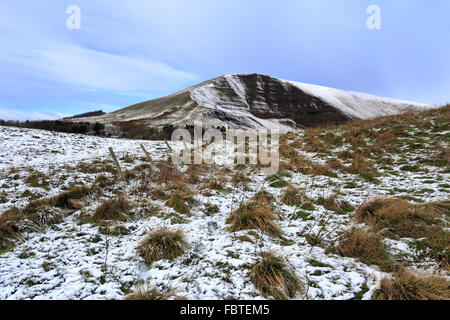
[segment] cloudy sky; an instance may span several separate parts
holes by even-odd
[[[169,94],[194,84],[220,75],[234,73],[262,73],[285,79],[371,93],[400,99],[437,104],[450,103],[450,0],[421,1],[417,0],[269,0],[115,0],[0,0],[0,119],[47,119],[101,109],[109,112],[132,104]],[[381,30],[369,30],[365,24],[369,16],[366,11],[370,5],[378,5],[381,10]],[[67,7],[77,5],[81,10],[81,29],[72,31],[67,28]]]

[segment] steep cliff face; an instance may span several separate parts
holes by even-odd
[[[318,97],[307,93],[292,83],[261,75],[255,74],[251,75],[234,75],[222,77],[205,86],[193,90],[190,96],[201,105],[227,113],[242,114],[248,118],[249,113],[253,116],[249,120],[256,122],[254,125],[262,124],[260,120],[278,120],[293,127],[309,127],[331,123],[338,124],[351,120],[352,118]]]
[[[431,106],[379,97],[372,95],[329,88],[278,79],[268,76],[255,74],[228,75],[213,79],[166,97],[141,103],[103,116],[77,120],[94,121],[117,126],[130,125],[144,125],[150,127],[160,127],[168,124],[183,126],[200,120],[207,126],[232,126],[252,128],[277,128],[283,131],[333,124],[338,124],[349,121],[399,113],[411,110],[420,110]]]

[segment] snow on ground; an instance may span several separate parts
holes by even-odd
[[[263,299],[249,279],[250,270],[262,251],[274,251],[285,258],[298,277],[308,285],[298,299],[351,299],[363,294],[369,300],[371,291],[365,290],[367,280],[376,270],[356,260],[326,253],[324,249],[309,244],[304,235],[323,231],[331,242],[336,240],[337,232],[351,227],[351,214],[333,214],[318,205],[307,219],[288,219],[277,221],[283,232],[283,239],[272,238],[257,232],[228,232],[225,220],[237,203],[252,196],[263,187],[279,199],[282,190],[268,186],[265,176],[255,171],[247,187],[239,189],[237,193],[226,190],[214,191],[211,197],[200,193],[195,196],[197,204],[191,210],[192,215],[184,217],[182,224],[167,217],[175,212],[162,201],[144,199],[133,191],[137,184],[120,182],[117,187],[127,190],[137,213],[147,204],[159,206],[162,212],[156,216],[129,221],[123,224],[132,232],[128,235],[109,237],[101,234],[97,226],[77,223],[80,210],[64,218],[63,222],[48,228],[45,232],[25,234],[12,250],[0,254],[0,299],[122,299],[140,283],[163,291],[171,287],[181,296],[191,299]],[[43,197],[54,195],[71,184],[92,184],[98,174],[83,173],[75,169],[81,163],[91,163],[96,160],[110,161],[108,147],[113,147],[120,159],[127,155],[133,159],[133,163],[121,162],[124,167],[130,169],[145,162],[139,141],[110,139],[33,130],[0,127],[0,191],[6,194],[6,202],[0,205],[0,213],[13,206],[25,206],[30,198],[22,198],[23,191],[28,190]],[[159,261],[148,267],[136,252],[136,248],[148,232],[162,227],[181,228],[187,235],[190,248],[183,256],[173,261]],[[359,188],[342,188],[347,192],[346,200],[355,206],[360,205],[368,195],[385,194],[392,188],[423,188],[424,184],[417,176],[382,177],[379,186],[358,180]],[[294,174],[283,178],[293,185],[307,190],[312,199],[331,193],[336,186],[342,186],[342,178],[316,177]],[[48,188],[31,187],[23,181],[34,169],[49,175]],[[165,159],[168,154],[164,142],[146,142],[145,146],[155,160]],[[411,255],[415,254],[405,241],[386,241],[392,251]],[[295,212],[295,208],[277,202],[275,204],[278,211],[288,217]],[[444,199],[449,194],[436,188],[428,199]],[[206,205],[217,205],[219,213],[206,214]],[[93,198],[86,211],[93,212],[100,201]],[[242,235],[248,235],[254,243],[237,240]],[[325,228],[319,223],[325,216],[328,220]]]
[[[109,157],[108,147],[112,147],[116,152],[126,152],[130,150],[136,151],[143,141],[133,140],[103,139],[96,137],[84,135],[68,134],[38,130],[2,127],[0,127],[0,139],[1,143],[0,152],[0,170],[6,170],[12,168],[18,168],[35,167],[42,171],[47,171],[65,165],[69,165],[77,163],[81,161],[97,158],[102,159]],[[152,145],[155,146],[162,146],[163,142]]]

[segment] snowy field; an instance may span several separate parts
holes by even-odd
[[[138,192],[138,181],[132,180],[128,183],[118,181],[100,195],[90,197],[82,209],[69,213],[63,212],[63,221],[40,232],[24,233],[11,249],[0,252],[0,299],[122,299],[140,284],[163,291],[174,289],[178,295],[190,299],[264,299],[249,279],[250,270],[262,251],[273,251],[285,258],[289,266],[304,285],[304,290],[296,299],[370,299],[372,292],[366,285],[369,278],[378,273],[375,268],[366,265],[356,259],[338,256],[319,246],[312,246],[305,236],[320,233],[327,236],[324,241],[335,242],[340,232],[352,226],[352,213],[336,214],[317,204],[306,219],[290,219],[297,208],[281,203],[283,188],[269,186],[266,177],[250,166],[246,172],[248,183],[236,186],[225,176],[224,187],[219,190],[205,190],[195,185],[191,186],[195,200],[190,207],[190,214],[178,219],[174,209],[167,207],[166,202]],[[139,144],[143,143],[155,161],[167,159],[168,151],[164,143],[110,139],[35,130],[0,127],[0,213],[14,207],[22,208],[34,199],[54,196],[73,185],[92,185],[100,174],[113,179],[114,173],[82,169],[90,165],[114,165],[107,149],[112,146],[124,169],[130,170],[147,162]],[[305,175],[300,173],[291,173],[282,178],[291,185],[306,190],[308,197],[314,200],[332,194],[337,187],[345,192],[345,200],[357,209],[367,198],[379,195],[391,195],[390,190],[425,189],[429,191],[415,196],[425,201],[448,200],[449,189],[439,187],[450,180],[449,173],[433,172],[428,174],[397,171],[396,175],[387,174],[379,178],[380,183],[375,184],[344,174],[334,177]],[[275,197],[274,207],[278,215],[287,217],[276,222],[283,232],[283,237],[274,238],[257,231],[241,231],[232,233],[227,230],[226,218],[243,201],[250,198],[263,188]],[[172,261],[158,261],[148,266],[138,254],[136,248],[147,234],[163,227],[184,230],[190,247],[182,256]],[[80,214],[94,212],[102,200],[112,198],[119,193],[126,193],[132,205],[133,219],[121,223],[130,233],[117,236],[104,236],[96,225],[79,223]],[[413,263],[416,253],[407,239],[385,241],[390,253]],[[415,266],[433,271],[436,265],[431,261],[421,261]],[[36,184],[30,184],[28,177],[38,172],[44,179]],[[217,170],[205,171],[202,177],[206,181],[217,177]],[[345,187],[348,181],[354,182],[358,187]],[[157,208],[157,214],[147,214],[150,208]],[[215,206],[218,212],[210,213],[208,209]],[[435,182],[426,181],[430,175],[435,177]],[[251,241],[240,241],[246,235]],[[156,183],[152,183],[153,188],[161,187]]]

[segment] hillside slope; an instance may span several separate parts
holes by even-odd
[[[410,102],[378,97],[372,95],[329,88],[282,80],[259,74],[235,74],[216,78],[166,97],[137,104],[100,117],[82,118],[75,121],[99,122],[120,127],[128,126],[159,127],[169,124],[183,126],[187,124],[193,124],[194,120],[201,120],[208,126],[235,126],[251,128],[278,128],[284,131],[342,123],[352,120],[367,119],[379,116],[396,114],[411,110],[420,110],[431,106]]]
[[[401,289],[413,299],[415,294],[433,299],[450,297],[450,235],[449,230],[450,218],[450,106],[434,110],[385,117],[287,135],[281,138],[281,171],[276,175],[267,177],[255,166],[176,166],[167,161],[168,151],[164,142],[120,140],[15,128],[0,127],[0,136],[6,143],[0,146],[0,299],[121,299],[136,291],[135,297],[175,298],[174,294],[192,299],[261,299],[266,298],[313,299],[370,299],[389,295],[389,282],[379,291],[367,285],[370,277],[389,274],[400,281],[406,277],[393,271],[419,270],[439,277],[432,281],[418,280]],[[260,270],[272,262],[291,285],[290,290],[260,284],[265,275]],[[170,247],[162,250],[162,256],[156,258],[150,243],[173,231],[183,244],[174,256]],[[108,146],[115,149],[128,181],[121,179],[108,152]],[[156,163],[150,164],[139,146],[143,142]]]

